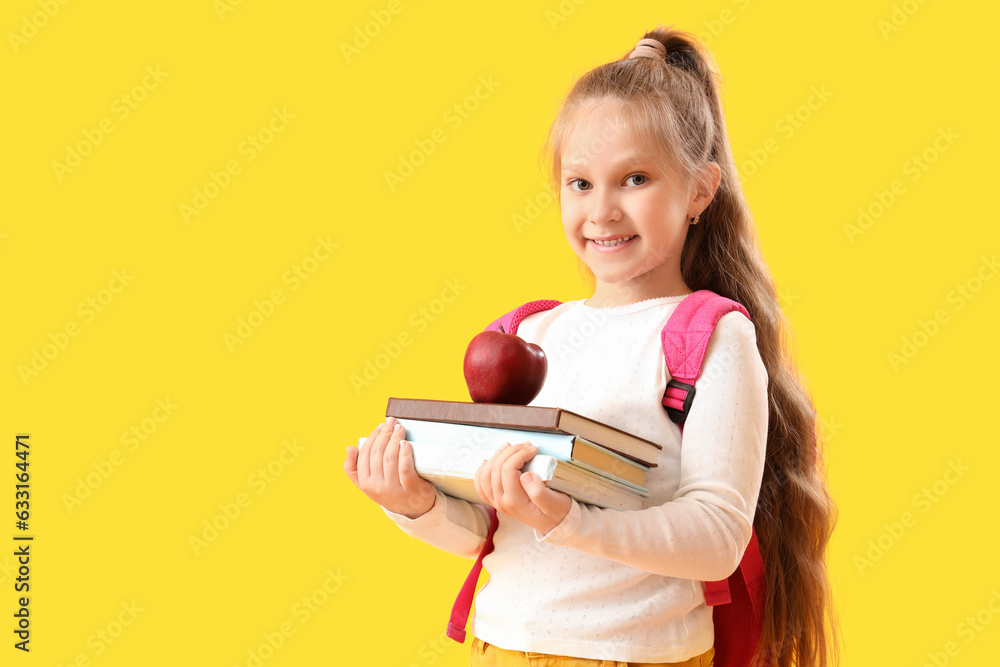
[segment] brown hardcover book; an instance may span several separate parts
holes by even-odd
[[[447,401],[426,399],[412,399],[389,397],[385,416],[399,418],[467,424],[524,430],[554,432],[579,436],[650,467],[656,467],[660,445],[564,409],[551,407]]]

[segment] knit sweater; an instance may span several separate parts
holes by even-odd
[[[679,662],[709,650],[714,641],[711,607],[705,606],[703,581],[724,579],[735,570],[748,543],[763,470],[768,418],[767,374],[757,348],[754,325],[738,311],[721,317],[710,339],[692,407],[685,422],[682,447],[679,429],[660,404],[669,378],[659,333],[683,295],[650,299],[622,306],[595,308],[576,300],[530,316],[521,321],[516,335],[543,348],[548,360],[548,377],[532,405],[564,408],[660,444],[662,449],[646,483],[650,495],[640,510],[618,511],[572,501],[570,511],[557,526],[545,534],[500,513],[494,551],[483,560],[490,577],[476,596],[472,633],[480,639],[505,649],[630,662]],[[409,535],[457,555],[475,559],[489,530],[485,507],[438,493],[433,509],[415,520],[384,510]]]

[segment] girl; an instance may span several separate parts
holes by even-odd
[[[564,101],[547,139],[566,237],[592,281],[593,296],[525,317],[516,334],[546,350],[550,369],[544,386],[531,405],[559,406],[662,444],[658,465],[646,476],[650,497],[641,510],[623,512],[584,505],[519,470],[535,453],[529,442],[503,447],[476,474],[477,493],[499,513],[494,551],[483,562],[491,577],[476,597],[472,665],[712,665],[713,652],[712,609],[705,604],[703,582],[724,579],[736,569],[755,525],[765,563],[768,599],[757,659],[778,666],[833,664],[836,656],[824,555],[834,522],[834,509],[819,471],[815,410],[791,356],[786,326],[740,185],[724,125],[717,75],[711,57],[690,34],[660,27],[648,33],[625,58],[595,68],[579,79]],[[454,554],[475,559],[489,530],[485,507],[446,496],[416,475],[402,429],[390,420],[376,428],[360,450],[349,446],[344,468],[350,479],[407,533]],[[660,404],[668,379],[658,332],[684,296],[702,288],[745,305],[751,320],[736,312],[723,315],[710,339],[693,405],[681,435]]]

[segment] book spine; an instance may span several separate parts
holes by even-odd
[[[572,463],[578,467],[615,482],[629,487],[641,493],[647,494],[649,489],[634,483],[608,472],[580,461],[573,460]]]

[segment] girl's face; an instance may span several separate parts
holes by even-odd
[[[696,185],[686,183],[661,166],[662,160],[648,148],[619,131],[614,112],[620,107],[615,102],[602,102],[589,114],[582,114],[565,144],[561,157],[560,201],[564,230],[571,247],[594,274],[597,281],[594,294],[587,305],[601,307],[629,304],[644,299],[690,293],[681,276],[680,258],[690,218],[702,211],[713,195],[700,194]]]

